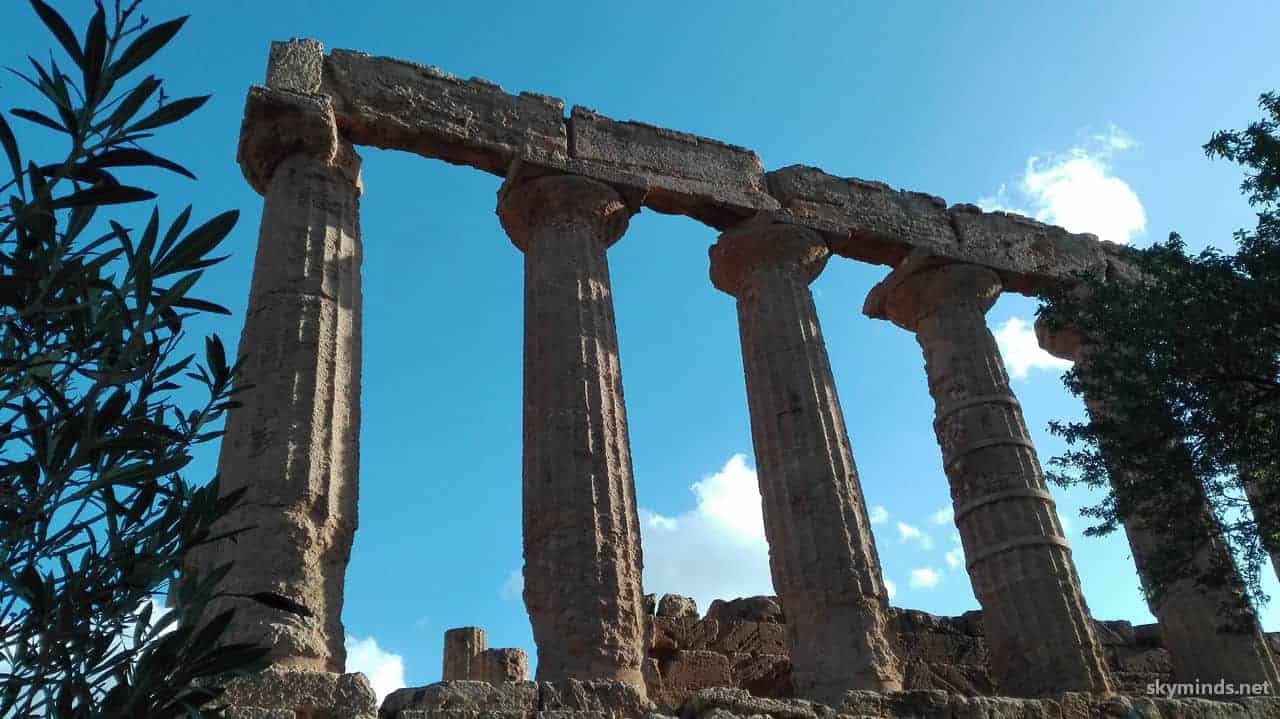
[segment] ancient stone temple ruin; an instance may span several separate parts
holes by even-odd
[[[265,200],[242,343],[250,391],[229,418],[218,469],[226,491],[247,487],[246,501],[227,522],[254,530],[188,558],[192,571],[233,560],[228,592],[274,591],[311,609],[311,619],[239,599],[231,639],[270,642],[274,667],[230,689],[231,718],[566,719],[594,717],[923,717],[1280,716],[1275,699],[1175,700],[1144,695],[1142,679],[1278,682],[1272,648],[1256,622],[1227,631],[1214,620],[1217,606],[1233,599],[1182,586],[1154,607],[1156,628],[1093,621],[1059,519],[985,314],[1002,291],[1025,293],[1080,272],[1114,275],[1126,262],[1118,247],[1031,220],[797,165],[767,172],[751,150],[651,125],[618,121],[537,93],[513,95],[482,79],[461,80],[434,68],[295,40],[272,45],[265,85],[249,89],[238,155],[245,177]],[[356,529],[361,345],[360,159],[357,144],[401,150],[499,175],[496,217],[524,259],[523,528],[525,601],[537,649],[535,682],[521,650],[489,649],[481,628],[459,628],[446,635],[443,683],[396,692],[378,708],[364,676],[346,673],[341,616],[345,570]],[[703,617],[683,598],[646,596],[607,254],[640,209],[687,216],[720,233],[709,250],[709,282],[736,299],[745,381],[776,597],[717,603]],[[921,347],[966,564],[982,612],[948,619],[890,607],[851,447],[809,285],[834,257],[893,268],[868,297],[863,312],[914,333]],[[1078,338],[1041,332],[1047,349],[1084,362],[1089,348]],[[1139,568],[1159,529],[1126,527]]]

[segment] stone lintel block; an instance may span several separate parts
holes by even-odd
[[[652,648],[657,650],[696,649],[714,648],[720,632],[720,623],[713,619],[699,619],[695,616],[676,617],[656,616],[652,618],[653,639]]]
[[[333,50],[326,59],[323,90],[334,97],[334,111],[343,133],[354,143],[407,151],[504,176],[515,159],[564,169],[569,155],[563,100],[533,93],[510,94],[494,83],[476,78],[465,81],[434,67],[344,50]]]
[[[727,601],[718,599],[713,601],[707,610],[706,619],[717,620],[722,623],[741,621],[783,624],[786,620],[781,605],[775,596],[754,596],[734,599]]]
[[[237,154],[237,160],[247,181],[259,194],[265,194],[276,167],[289,156],[299,152],[306,152],[326,162],[336,162],[341,149],[332,104],[327,96],[306,94],[284,89],[252,86],[247,95]]]
[[[949,255],[955,252],[956,239],[942,199],[926,194],[893,189],[884,183],[833,176],[817,168],[793,164],[767,174],[770,191],[795,221],[824,233],[834,253],[872,263],[894,265],[913,249],[922,249],[935,254]]]
[[[656,699],[660,704],[671,707],[680,707],[695,691],[715,687],[731,687],[735,686],[732,666],[728,656],[719,652],[703,650],[683,650],[675,652],[669,659],[660,663],[660,670],[662,678],[662,694]]]
[[[324,60],[323,44],[316,40],[295,38],[288,41],[275,41],[271,42],[265,85],[272,88],[302,93],[318,93],[321,84]]]
[[[495,685],[487,682],[466,680],[439,682],[422,687],[408,687],[393,692],[384,699],[378,715],[382,719],[394,719],[410,711],[423,711],[425,716],[436,718],[441,717],[443,711],[465,711],[492,716],[491,712],[511,712],[513,716],[529,717],[539,709],[539,686],[533,681],[511,682]]]
[[[776,699],[753,696],[744,689],[721,687],[699,690],[693,694],[685,705],[682,716],[691,715],[701,717],[715,710],[720,710],[742,717],[765,715],[774,719],[816,719],[820,715],[811,701],[800,699]],[[824,710],[823,716],[830,716],[830,710]]]
[[[241,719],[282,719],[296,713],[304,717],[323,716],[335,719],[375,719],[378,711],[375,694],[367,678],[361,673],[340,674],[318,671],[270,668],[256,675],[233,680],[226,685],[226,692],[218,700],[230,706],[259,712],[240,715]],[[286,714],[276,714],[264,710],[285,710]]]
[[[1073,234],[1060,227],[1039,222],[1025,216],[1004,212],[985,212],[972,204],[954,205],[949,211],[960,246],[960,258],[973,263],[986,265],[998,270],[1007,290],[1023,293],[1032,293],[1047,280],[1068,279],[1079,273],[1102,274],[1107,271],[1107,255],[1101,242],[1092,234]]]
[[[633,121],[616,121],[587,108],[575,106],[570,115],[572,170],[608,182],[632,186],[642,192],[644,205],[658,212],[687,215],[718,229],[724,229],[760,211],[778,210],[778,202],[768,194],[761,162],[753,151],[707,138]]]

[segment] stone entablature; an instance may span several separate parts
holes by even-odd
[[[566,107],[564,100],[531,92],[512,94],[482,78],[460,79],[435,67],[335,48],[325,56],[313,40],[273,44],[271,87],[330,96],[338,130],[354,144],[406,151],[499,175],[569,173],[606,182],[640,205],[658,212],[685,215],[723,231],[762,211],[777,221],[795,223],[819,232],[834,254],[877,264],[894,265],[913,250],[997,269],[1007,290],[1030,293],[1047,279],[1069,277],[1080,271],[1107,273],[1110,265],[1124,262],[1121,247],[1016,214],[983,211],[971,204],[948,205],[941,197],[894,189],[883,183],[831,175],[817,168],[794,164],[767,173],[756,153],[747,148],[640,122],[614,120],[583,106]]]

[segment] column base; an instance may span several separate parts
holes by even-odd
[[[269,668],[260,674],[229,683],[221,701],[230,707],[225,714],[226,719],[378,719],[377,696],[363,673],[341,674],[310,670],[293,670],[282,668]]]

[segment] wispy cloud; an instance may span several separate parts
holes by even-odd
[[[893,581],[887,578],[884,578],[884,582],[888,598],[891,600],[895,597],[897,592],[896,585]]]
[[[994,335],[1009,374],[1016,379],[1026,379],[1032,369],[1060,371],[1072,367],[1070,361],[1055,357],[1040,347],[1031,324],[1019,317],[1012,317],[996,327]]]
[[[402,655],[384,651],[373,637],[363,639],[349,635],[344,639],[347,652],[346,672],[363,672],[369,680],[375,692],[379,705],[389,693],[405,686],[405,675]]]
[[[748,466],[745,454],[733,454],[719,470],[692,484],[694,507],[671,518],[641,507],[639,512],[644,559],[644,585],[647,592],[680,594],[693,597],[704,610],[712,600],[773,593],[756,471]]]
[[[890,518],[890,514],[885,507],[878,505],[870,507],[869,514],[869,520],[872,525],[881,524],[885,522]]]
[[[958,569],[964,566],[964,562],[963,549],[960,547],[955,547],[946,552],[945,556],[945,560],[948,566],[953,569]]]
[[[1004,210],[1032,216],[1041,221],[1059,225],[1073,232],[1090,232],[1102,239],[1126,245],[1145,232],[1146,216],[1142,203],[1130,185],[1113,173],[1114,156],[1136,146],[1135,139],[1119,128],[1112,126],[1101,132],[1084,134],[1077,144],[1064,152],[1030,156],[1020,178],[1011,185],[1002,185],[995,195],[983,198],[977,204],[988,210]]]
[[[523,591],[523,575],[521,569],[514,569],[509,572],[498,590],[499,597],[504,600],[512,601],[521,599]]]
[[[933,523],[939,525],[947,525],[952,523],[954,514],[952,506],[946,506],[935,511],[932,516]]]
[[[933,541],[931,537],[916,527],[907,523],[899,521],[896,526],[900,541],[905,543],[910,542],[915,542],[922,549],[927,550],[933,548]]]
[[[941,573],[930,567],[922,567],[911,570],[909,582],[909,586],[916,589],[929,589],[937,586],[940,582],[942,577]]]

